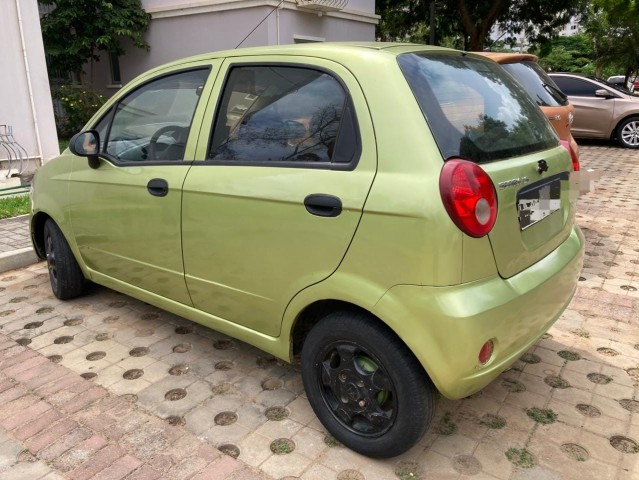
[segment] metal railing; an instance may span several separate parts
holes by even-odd
[[[20,177],[20,185],[0,188],[0,197],[16,195],[29,193],[31,176],[25,176],[24,174],[29,165],[29,157],[27,151],[14,139],[12,126],[6,125],[0,125],[0,152],[5,151],[8,159],[4,160],[7,164],[6,175],[3,170],[0,170],[0,181],[5,181],[10,178]]]

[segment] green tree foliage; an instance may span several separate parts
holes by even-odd
[[[482,50],[490,31],[495,23],[499,23],[508,31],[514,33],[524,32],[534,41],[539,41],[549,36],[557,29],[565,25],[571,16],[584,10],[589,0],[456,0],[448,2],[437,2],[436,17],[436,28],[439,36],[459,36],[463,42],[463,48],[470,50]],[[403,41],[423,38],[423,32],[428,30],[430,0],[377,0],[377,13],[382,16],[377,35],[384,40],[398,40]]]
[[[151,16],[142,9],[140,0],[40,0],[41,4],[55,6],[55,9],[41,17],[41,25],[45,49],[49,62],[49,68],[54,71],[65,72],[80,72],[85,64],[99,61],[101,52],[110,52],[120,55],[125,53],[120,42],[124,39],[130,40],[135,47],[148,50],[149,46],[142,35],[147,31]]]
[[[427,26],[429,11],[429,3],[418,0],[376,0],[376,11],[382,17],[377,30],[377,35],[380,40],[385,41],[404,41],[418,43],[426,43],[428,38],[428,26]]]
[[[630,75],[639,71],[639,2],[635,0],[594,0],[588,15],[585,20],[586,31],[592,37],[596,62],[596,75],[603,75],[605,70],[625,74],[627,79]]]
[[[73,84],[71,85],[61,85],[52,89],[52,95],[53,99],[58,100],[64,111],[64,115],[61,115],[56,112],[56,126],[59,138],[69,138],[76,133],[80,131],[83,126],[91,117],[105,102],[104,96],[90,88],[82,85]]]
[[[539,57],[539,63],[545,70],[557,72],[569,72],[580,73],[588,75],[594,75],[595,71],[594,52],[592,38],[586,34],[579,34],[571,36],[562,36],[542,44],[537,53]]]

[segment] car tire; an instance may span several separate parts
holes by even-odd
[[[639,148],[639,117],[631,117],[624,120],[618,125],[616,137],[621,146],[628,148],[635,149]]]
[[[383,458],[396,456],[411,448],[425,433],[433,419],[437,394],[427,375],[414,356],[401,340],[386,326],[370,315],[358,312],[334,312],[324,318],[311,329],[304,343],[301,357],[303,382],[308,399],[316,415],[329,432],[340,442],[354,451],[370,457]]]
[[[64,236],[59,228],[53,220],[49,219],[45,221],[44,230],[44,244],[47,263],[52,290],[54,294],[58,299],[63,300],[71,299],[81,295],[84,289],[85,279],[83,274]]]

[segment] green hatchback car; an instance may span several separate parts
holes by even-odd
[[[454,400],[477,392],[504,371],[554,323],[572,298],[583,262],[584,238],[575,223],[576,181],[570,156],[537,106],[497,63],[465,52],[417,45],[372,43],[368,44],[312,44],[227,51],[188,58],[155,69],[135,79],[98,111],[61,156],[43,165],[35,177],[31,221],[33,243],[39,256],[47,259],[53,293],[62,300],[80,295],[87,280],[109,287],[239,339],[285,360],[300,359],[307,398],[324,426],[335,438],[355,451],[378,458],[399,455],[419,440],[431,423],[438,393]]]

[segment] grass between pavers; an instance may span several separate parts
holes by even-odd
[[[29,213],[30,203],[29,195],[21,195],[12,197],[0,198],[0,219],[9,218]]]

